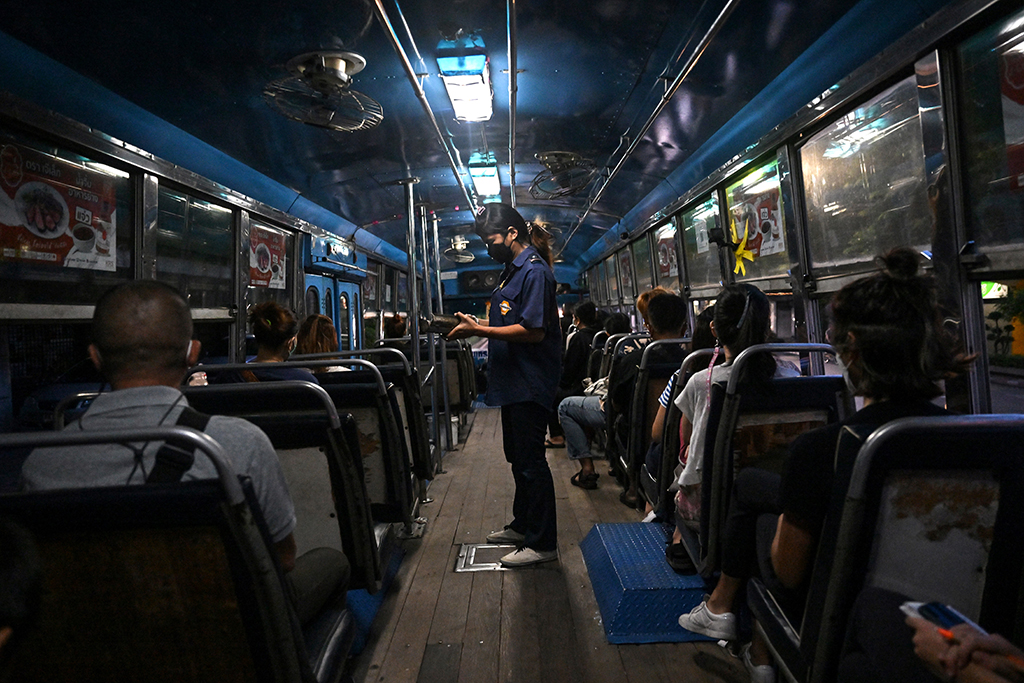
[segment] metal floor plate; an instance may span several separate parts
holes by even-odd
[[[500,545],[484,543],[478,544],[462,544],[456,562],[454,572],[489,571],[504,571],[508,569],[500,565],[500,558],[516,549],[516,545]]]

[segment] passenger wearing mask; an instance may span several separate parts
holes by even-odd
[[[932,281],[918,274],[918,255],[908,248],[898,248],[881,257],[884,270],[843,287],[832,299],[830,337],[853,393],[864,397],[864,407],[846,420],[808,432],[794,440],[783,476],[750,467],[737,474],[723,537],[722,575],[711,596],[679,620],[681,627],[720,639],[736,639],[735,600],[747,577],[760,566],[763,581],[783,607],[793,615],[801,611],[812,560],[830,502],[833,472],[843,466],[834,462],[838,437],[845,425],[868,425],[876,428],[897,418],[948,414],[930,401],[943,393],[937,383],[967,369],[970,359],[955,352],[952,338],[943,329]],[[744,660],[756,681],[774,681],[767,648],[756,636],[753,646],[744,650]]]
[[[193,326],[188,304],[174,288],[154,281],[136,281],[110,289],[98,300],[93,318],[90,358],[114,389],[97,397],[83,416],[66,427],[70,430],[115,430],[130,427],[176,425],[189,403],[178,387],[199,356],[201,343],[192,339]],[[295,511],[274,446],[259,428],[244,419],[213,415],[202,430],[223,447],[238,475],[250,478],[272,542],[285,572],[300,617],[304,622],[316,614],[326,602],[343,599],[350,572],[349,563],[340,551],[319,547],[297,558],[293,531],[296,525]],[[29,455],[22,469],[22,487],[26,490],[63,489],[87,487],[142,485],[153,470],[160,441],[140,444],[104,444],[66,448],[38,448]],[[200,455],[180,479],[193,480],[219,478],[211,460]]]
[[[562,370],[551,419],[548,426],[550,437],[545,444],[546,448],[565,448],[565,437],[557,416],[558,405],[566,396],[583,396],[584,388],[583,381],[587,375],[587,366],[594,336],[598,330],[597,325],[597,310],[593,303],[586,301],[575,307],[573,317],[574,331],[569,340],[563,357]]]
[[[505,528],[489,534],[486,541],[493,543],[516,543],[519,549],[501,558],[505,567],[520,567],[557,559],[557,528],[553,479],[545,457],[545,435],[560,376],[562,346],[548,233],[538,226],[529,226],[518,212],[509,205],[488,203],[477,218],[476,232],[486,242],[489,256],[505,266],[498,286],[492,294],[488,325],[464,313],[456,313],[461,321],[448,335],[451,340],[476,336],[488,338],[489,362],[486,401],[488,405],[500,406],[504,454],[511,467],[516,484],[512,520]]]
[[[298,321],[293,312],[274,301],[267,301],[253,307],[249,316],[250,325],[257,344],[257,355],[251,363],[266,365],[237,373],[237,381],[255,382],[262,381],[300,380],[318,383],[314,375],[308,369],[291,367],[275,368],[271,364],[287,361],[298,345]]]

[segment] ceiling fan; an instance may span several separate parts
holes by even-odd
[[[292,75],[267,83],[263,93],[264,99],[286,117],[304,123],[337,131],[350,132],[372,129],[383,120],[383,110],[380,104],[365,94],[350,89],[352,75],[361,71],[366,65],[365,58],[350,52],[309,52],[291,59],[286,65]]]

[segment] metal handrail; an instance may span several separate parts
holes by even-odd
[[[335,429],[340,428],[341,422],[336,408],[330,396],[322,386],[307,381],[295,380],[285,380],[283,381],[271,381],[259,383],[244,383],[183,387],[182,393],[187,397],[192,394],[225,394],[280,393],[299,389],[313,393],[323,405],[328,415],[330,426]]]
[[[727,394],[734,395],[738,389],[739,379],[742,374],[738,371],[753,355],[762,352],[778,353],[783,352],[810,352],[835,353],[835,349],[830,344],[802,343],[772,343],[754,345],[743,350],[733,361],[733,370],[730,375],[727,386]]]
[[[300,361],[288,361],[272,363],[245,363],[197,365],[189,370],[190,375],[196,372],[217,373],[227,371],[256,370],[274,368],[298,368],[307,369],[315,367],[331,367],[341,365],[357,365],[369,369],[372,373],[382,395],[387,393],[387,386],[379,370],[374,363],[364,360],[351,358],[347,359]],[[280,384],[284,384],[288,382],[274,380]],[[300,382],[306,384],[312,384],[308,382]]]

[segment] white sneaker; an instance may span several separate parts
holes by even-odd
[[[770,665],[756,665],[752,663],[750,654],[751,644],[748,643],[742,648],[740,657],[751,679],[752,683],[775,683],[776,677],[774,667]]]
[[[539,551],[529,548],[520,548],[501,558],[500,562],[502,566],[511,568],[527,566],[555,560],[559,559],[557,550],[547,551]]]
[[[737,632],[736,617],[734,613],[717,614],[711,613],[707,607],[707,601],[704,600],[690,612],[680,616],[678,622],[681,627],[689,631],[716,639],[729,640],[735,640]]]
[[[507,526],[502,529],[491,533],[486,538],[486,542],[494,544],[511,544],[520,545],[525,539],[525,535],[515,531]]]

